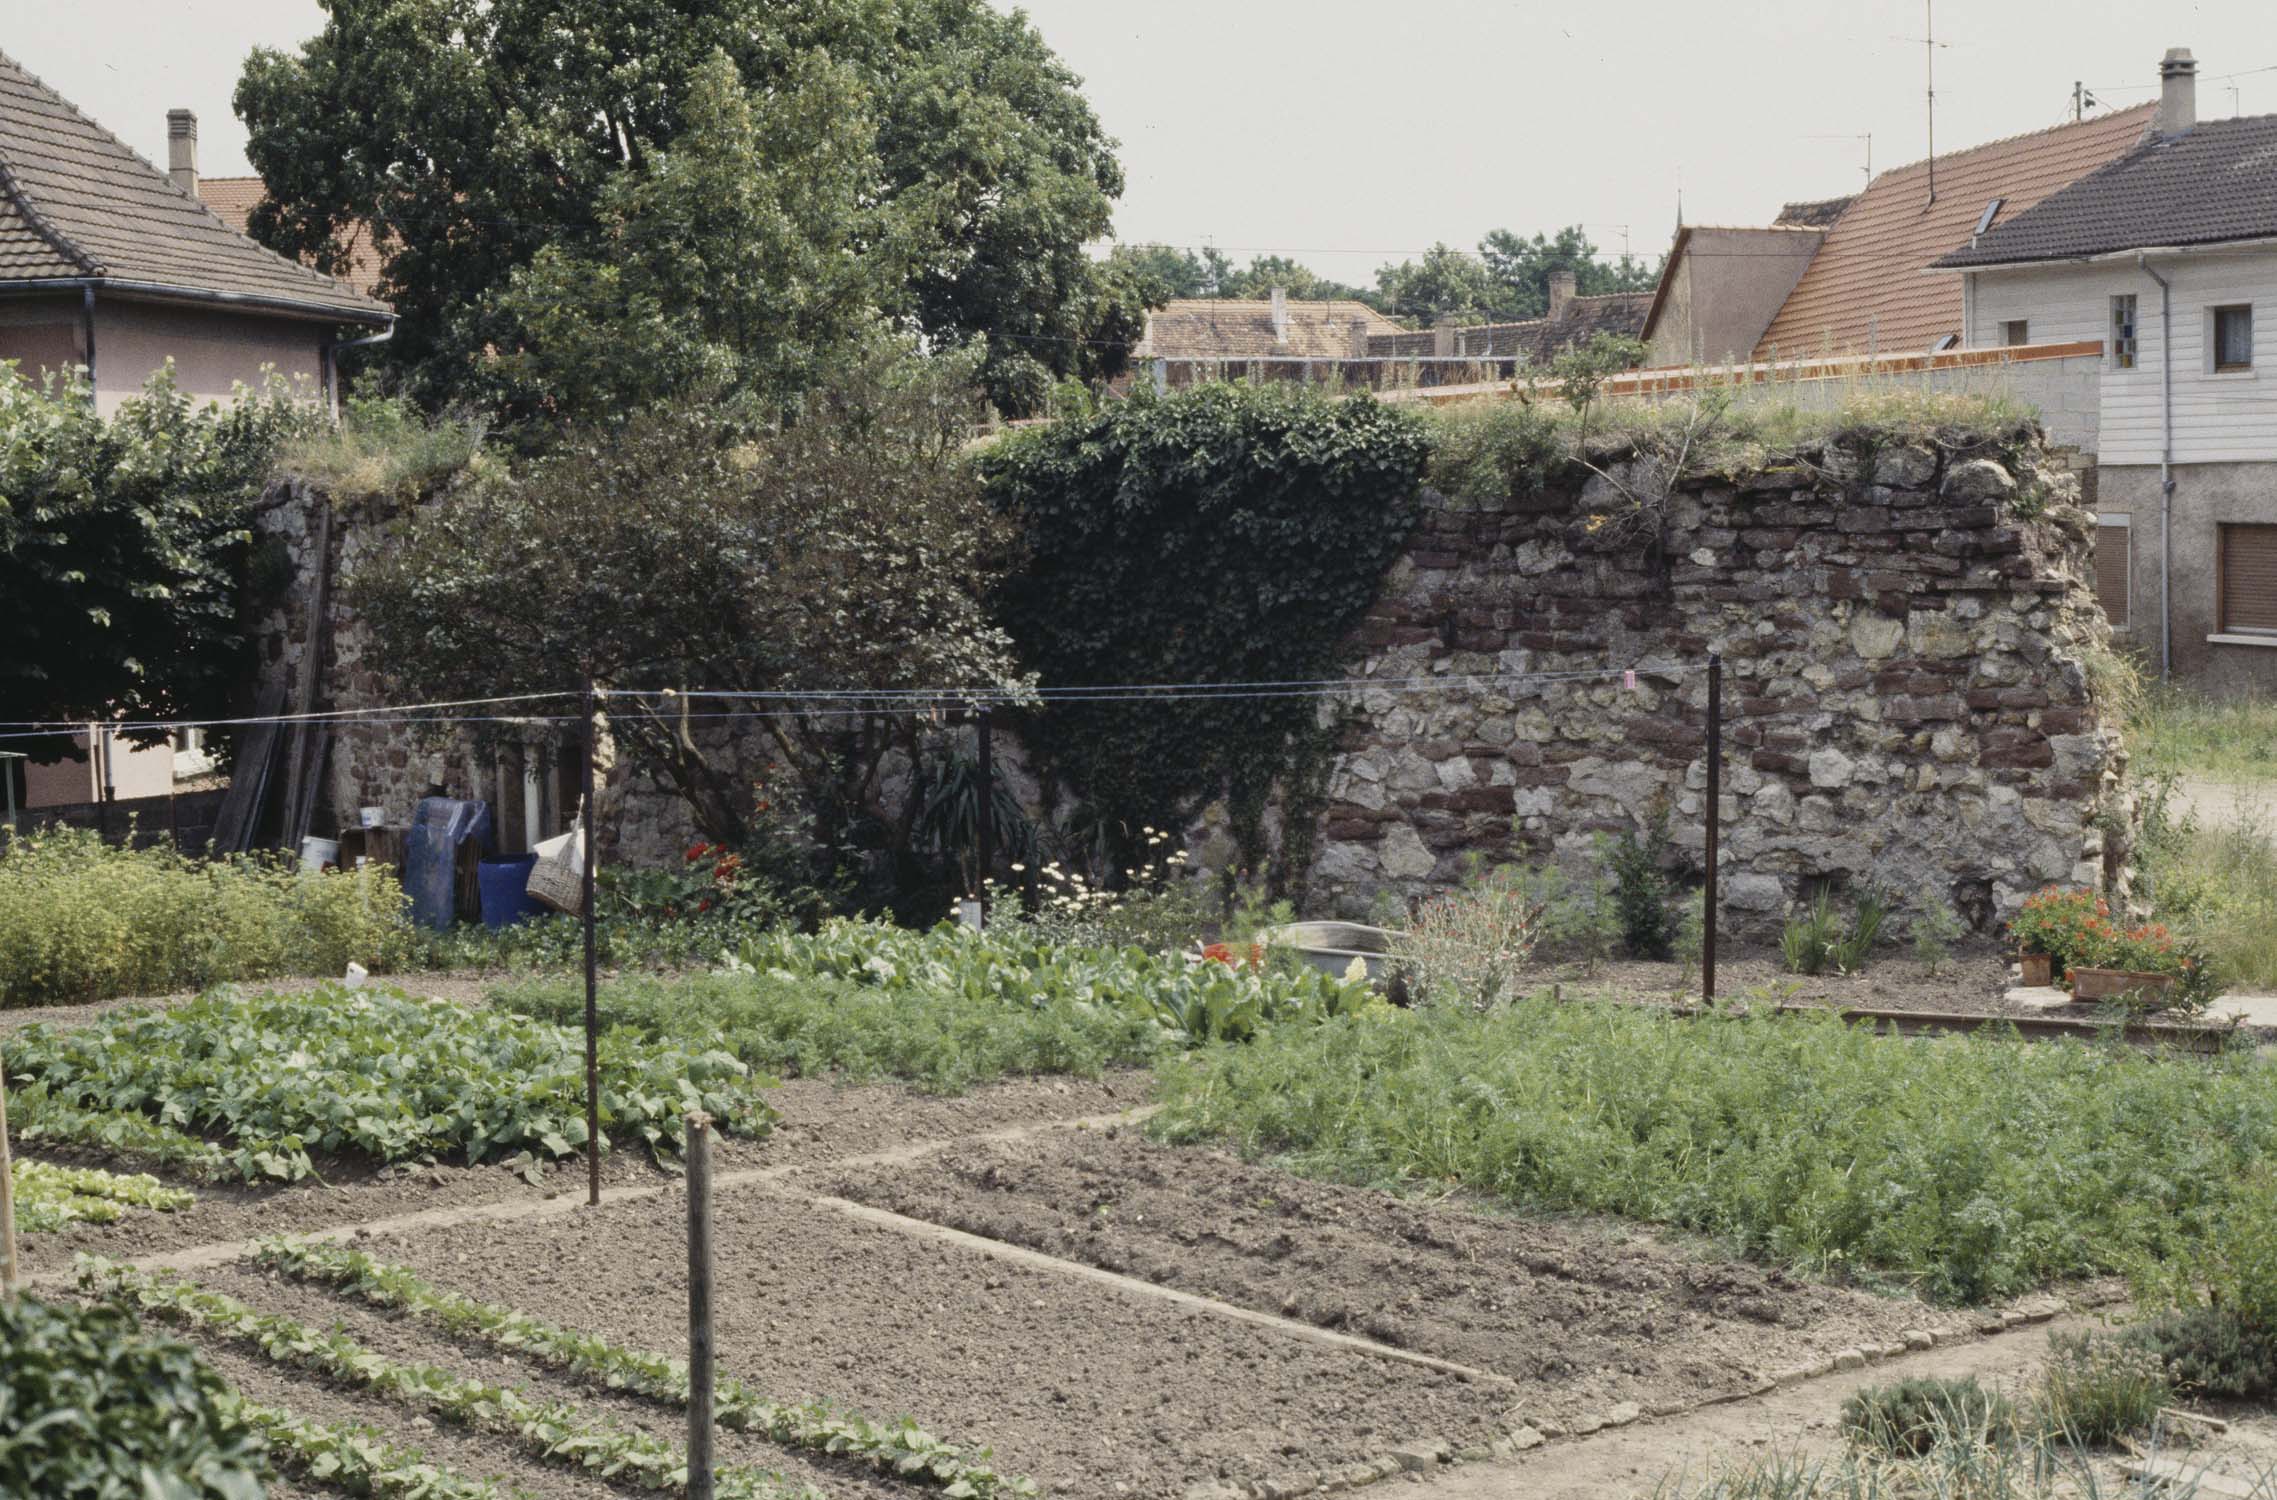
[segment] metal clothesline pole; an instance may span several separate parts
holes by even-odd
[[[1722,748],[1722,662],[1720,653],[1710,650],[1707,667],[1706,752],[1705,885],[1703,895],[1702,945],[1701,960],[1703,1003],[1712,1006],[1715,1000],[1717,915],[1720,898],[1719,863],[1720,803]]]

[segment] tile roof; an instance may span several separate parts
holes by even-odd
[[[200,177],[197,196],[224,222],[241,233],[247,233],[251,212],[266,197],[266,185],[260,176],[237,176],[229,177]],[[377,298],[383,282],[385,265],[383,255],[370,233],[369,225],[358,221],[346,235],[349,262],[346,271],[336,279],[353,290]]]
[[[1653,291],[1637,292],[1575,296],[1568,301],[1560,318],[1465,326],[1456,331],[1457,354],[1521,359],[1543,366],[1561,352],[1600,333],[1639,337],[1654,299]]]
[[[1174,299],[1150,314],[1145,336],[1134,355],[1174,359],[1268,358],[1276,355],[1342,357],[1352,354],[1352,322],[1365,321],[1371,335],[1397,333],[1401,325],[1360,301],[1344,299],[1313,301],[1287,299],[1288,342],[1276,341],[1270,299]]]
[[[2153,137],[2129,153],[2083,177],[1935,263],[1941,268],[1957,268],[2084,257],[2148,247],[2206,244],[2277,237],[2277,114],[2201,122],[2185,133]]]
[[[1815,228],[1830,228],[1856,199],[1857,194],[1827,199],[1791,202],[1782,206],[1774,222],[1774,227]]]
[[[167,290],[212,295],[333,320],[383,324],[392,316],[387,307],[246,238],[6,55],[0,53],[0,279],[15,281],[58,278],[122,284],[160,296]]]
[[[1931,348],[1942,336],[1961,333],[1960,278],[1923,274],[1939,258],[1965,244],[1990,199],[2005,199],[2002,217],[2011,218],[2138,145],[2156,107],[2148,104],[2133,109],[1940,156],[1935,162],[1936,200],[1929,201],[1927,163],[1910,164],[1881,174],[1840,214],[1815,257],[1756,346],[1755,358],[1794,357],[1824,352],[1909,351]]]

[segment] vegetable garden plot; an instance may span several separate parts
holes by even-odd
[[[1508,1388],[1314,1345],[1276,1332],[859,1223],[762,1187],[723,1188],[716,1202],[715,1314],[722,1371],[753,1379],[776,1401],[826,1400],[914,1418],[928,1430],[991,1447],[996,1464],[1070,1500],[1173,1496],[1221,1475],[1253,1481],[1364,1463],[1420,1436],[1479,1443],[1507,1432]],[[631,1202],[532,1225],[475,1224],[399,1237],[370,1247],[436,1285],[640,1349],[677,1350],[685,1339],[683,1223],[675,1211]]]
[[[11,1121],[23,1143],[87,1147],[206,1179],[296,1180],[314,1173],[318,1157],[386,1163],[454,1157],[470,1163],[517,1156],[532,1167],[579,1151],[585,1137],[583,1039],[568,1028],[385,992],[353,992],[333,985],[304,995],[247,995],[225,988],[169,1010],[118,1012],[68,1032],[33,1026],[10,1037]],[[759,1077],[732,1056],[612,1034],[601,1039],[601,1123],[605,1140],[676,1152],[685,1111],[702,1108],[730,1134],[762,1135],[772,1121]]]
[[[1414,1202],[1369,1189],[1323,1185],[1211,1151],[1153,1146],[1131,1132],[1079,1132],[955,1150],[903,1169],[849,1172],[832,1179],[831,1191],[876,1207],[1510,1377],[1520,1386],[1508,1401],[1528,1415],[1568,1420],[1632,1400],[1647,1408],[1746,1393],[1765,1373],[1852,1345],[1892,1342],[1939,1317],[1918,1303],[1815,1285],[1743,1263],[1694,1258],[1624,1234],[1613,1224],[1495,1217],[1460,1204]]]

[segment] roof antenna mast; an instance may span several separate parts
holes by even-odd
[[[1925,18],[1925,65],[1927,113],[1928,177],[1928,199],[1932,204],[1936,201],[1934,129],[1935,92],[1934,87],[1934,53],[1935,49],[1933,11],[1933,0],[1924,0]]]

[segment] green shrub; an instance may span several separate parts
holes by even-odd
[[[534,1161],[568,1155],[584,1142],[585,1054],[579,1033],[517,1016],[476,1012],[449,1002],[328,986],[305,995],[245,995],[223,990],[165,1010],[116,1012],[72,1031],[29,1026],[9,1037],[6,1056],[12,1078],[28,1082],[10,1095],[25,1139],[63,1139],[101,1146],[107,1117],[226,1139],[235,1150],[221,1163],[245,1176],[297,1179],[312,1170],[310,1153],[350,1153],[387,1163],[456,1152],[470,1163],[523,1151]],[[616,1033],[600,1039],[603,1137],[672,1150],[683,1139],[683,1112],[703,1108],[734,1133],[763,1134],[774,1117],[744,1064],[720,1052],[679,1050]]]
[[[1418,906],[1411,923],[1396,945],[1400,968],[1417,1003],[1488,1009],[1513,997],[1520,977],[1543,933],[1547,904],[1544,881],[1514,867],[1473,868],[1459,887],[1426,897]]]
[[[1420,1010],[1391,1025],[1348,1020],[1273,1029],[1248,1048],[1217,1048],[1159,1065],[1160,1131],[1174,1140],[1214,1139],[1344,1181],[1457,1184],[1522,1205],[1614,1213],[1721,1236],[1743,1252],[1810,1271],[1905,1282],[1936,1298],[1974,1300],[2017,1293],[2058,1277],[2128,1271],[2142,1261],[2188,1256],[2215,1239],[2242,1179],[2277,1146],[2277,1098],[2264,1067],[2245,1054],[2203,1059],[2097,1043],[2028,1044],[1999,1032],[1963,1038],[1885,1038],[1826,1014],[1680,1019],[1625,1007],[1560,1005],[1534,997],[1482,1016]]]
[[[1626,952],[1634,959],[1664,960],[1672,956],[1675,928],[1668,910],[1671,889],[1663,868],[1670,845],[1667,826],[1668,813],[1665,803],[1656,805],[1641,840],[1630,830],[1615,836],[1600,836],[1597,849],[1612,875],[1614,903]]]
[[[2168,1311],[2126,1330],[2126,1338],[2158,1362],[2174,1388],[2194,1395],[2245,1401],[2267,1401],[2277,1397],[2277,1338],[2251,1330],[2226,1310],[2205,1305]]]
[[[2051,1334],[2049,1357],[2041,1373],[2034,1403],[2036,1420],[2047,1437],[2073,1444],[2107,1443],[2122,1435],[2149,1428],[2172,1394],[2167,1368],[2157,1355],[2129,1339],[2091,1333]]]
[[[261,1440],[224,1410],[229,1394],[221,1378],[185,1343],[144,1334],[130,1310],[113,1302],[87,1306],[49,1303],[27,1295],[0,1302],[0,1479],[0,1494],[52,1500],[259,1500],[268,1469]]]
[[[224,982],[286,975],[341,974],[352,960],[377,970],[394,966],[408,950],[402,887],[385,868],[309,873],[283,855],[241,855],[212,860],[185,857],[166,847],[132,850],[108,846],[91,830],[64,830],[36,836],[0,838],[0,1007],[155,994]]]
[[[1963,1378],[1914,1378],[1858,1390],[1846,1399],[1839,1418],[1845,1435],[1854,1445],[1885,1454],[1923,1456],[1942,1444],[2003,1439],[2013,1428],[2015,1415],[2007,1399],[1982,1387],[1974,1376]]]

